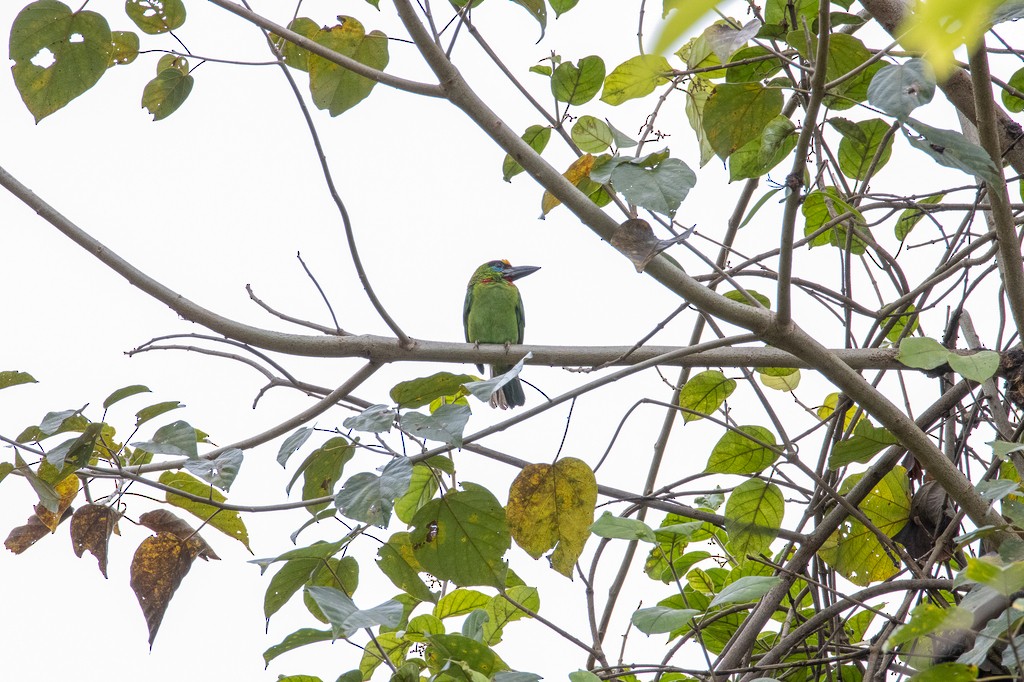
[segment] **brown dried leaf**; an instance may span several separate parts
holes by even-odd
[[[193,559],[199,556],[205,560],[220,560],[220,558],[190,524],[174,514],[166,510],[159,509],[142,514],[139,518],[140,524],[158,533],[165,532],[173,534],[183,541],[187,543]]]
[[[15,528],[11,530],[5,542],[5,547],[14,553],[19,554],[25,551],[43,537],[51,533],[50,529],[35,515],[30,516],[26,524]]]
[[[628,257],[638,272],[642,272],[650,261],[658,252],[659,241],[655,236],[651,227],[647,221],[640,219],[634,218],[621,223],[614,232],[611,238],[612,246]]]
[[[71,522],[70,532],[74,553],[81,558],[86,550],[96,557],[102,576],[107,577],[107,555],[109,540],[121,515],[120,513],[104,505],[94,504],[88,504],[74,512]]]
[[[161,532],[156,535],[146,538],[137,549],[131,564],[131,586],[136,595],[146,620],[150,635],[148,642],[152,645],[170,601],[181,582],[191,567],[194,557],[187,543],[171,532]]]
[[[67,511],[77,495],[79,490],[79,480],[77,476],[72,474],[59,481],[53,488],[59,496],[57,512],[51,512],[41,505],[36,505],[35,512],[39,519],[52,533],[63,520]]]

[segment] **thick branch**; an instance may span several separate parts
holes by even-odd
[[[1024,266],[1022,262],[1020,245],[1009,204],[1005,178],[1001,171],[995,175],[996,183],[988,182],[992,222],[999,248],[997,261],[1012,316],[1018,333],[1024,333]],[[985,44],[983,39],[979,46],[969,57],[977,115],[976,123],[980,144],[990,155],[996,168],[1002,168],[998,125]]]

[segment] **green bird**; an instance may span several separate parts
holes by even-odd
[[[468,284],[464,305],[463,318],[466,341],[475,344],[522,344],[524,335],[525,319],[523,303],[519,291],[513,282],[540,269],[536,266],[513,266],[506,260],[494,260],[477,267]],[[514,378],[491,396],[490,405],[504,409],[525,405],[525,396],[520,379]],[[512,366],[491,365],[491,377],[508,371]],[[477,365],[478,369],[483,373],[483,365]]]

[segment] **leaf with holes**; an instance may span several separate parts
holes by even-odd
[[[95,85],[107,69],[113,50],[113,37],[107,22],[99,13],[85,10],[74,12],[66,5],[56,0],[39,0],[28,5],[19,12],[11,26],[10,43],[10,57],[15,63],[12,69],[15,85],[25,104],[37,122],[57,111]]]

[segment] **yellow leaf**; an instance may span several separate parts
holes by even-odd
[[[590,154],[585,154],[572,163],[562,175],[575,186],[579,187],[581,182],[588,178],[595,161],[595,157]],[[560,205],[561,201],[549,192],[545,191],[542,200],[542,216],[547,214],[554,208]]]
[[[73,474],[66,477],[53,487],[59,496],[58,508],[55,512],[51,512],[41,505],[37,506],[35,512],[40,521],[53,533],[56,529],[64,514],[76,497],[79,490],[79,481],[77,476]]]
[[[553,465],[533,464],[524,468],[511,486],[506,514],[512,536],[516,543],[536,559],[549,549],[556,548],[551,557],[552,568],[571,579],[574,564],[582,551],[589,534],[589,527],[592,523],[597,496],[597,485],[593,472],[585,462],[574,458],[563,458]]]
[[[913,12],[909,13],[898,32],[902,45],[909,50],[922,52],[931,64],[940,80],[947,78],[955,65],[953,51],[964,44],[971,51],[987,30],[992,11],[1000,2],[996,0],[978,0],[974,2],[965,2],[961,0],[917,0]]]

